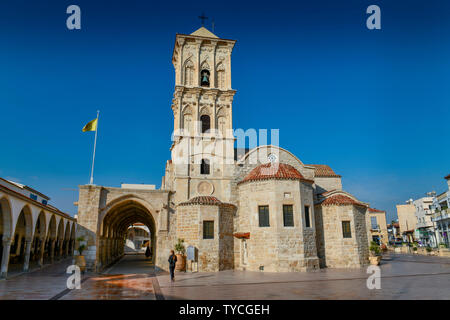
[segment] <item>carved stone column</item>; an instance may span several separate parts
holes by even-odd
[[[50,242],[50,261],[53,265],[54,261],[55,249],[56,239],[51,239]]]
[[[45,238],[43,238],[39,240],[41,240],[40,247],[39,264],[40,268],[42,268],[44,264],[44,260],[45,246]]]
[[[25,272],[27,272],[29,270],[30,256],[32,240],[30,239],[26,239],[25,242],[24,263],[23,270]]]
[[[67,241],[66,239],[66,244],[64,254],[64,258],[67,258],[69,255],[69,249],[70,243],[70,239],[68,239]]]
[[[58,251],[59,251],[58,253],[59,259],[60,261],[63,257],[63,249],[64,239],[60,239]]]
[[[0,278],[6,278],[8,270],[9,261],[11,245],[11,238],[7,238],[3,237],[3,250],[1,263],[0,274]]]

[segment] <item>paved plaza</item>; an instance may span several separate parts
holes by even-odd
[[[400,254],[392,254],[384,256],[381,266],[381,290],[369,290],[366,285],[367,278],[366,269],[343,270],[333,269],[324,269],[313,272],[279,273],[235,271],[226,271],[215,273],[176,273],[176,281],[172,283],[167,272],[156,272],[152,264],[142,255],[126,255],[116,264],[101,274],[86,273],[82,277],[81,290],[67,290],[66,283],[69,274],[65,273],[66,267],[72,263],[70,259],[34,272],[18,275],[6,280],[0,280],[0,299],[59,299],[63,300],[132,299],[145,300],[196,299],[200,300],[211,299],[327,299],[450,299],[450,259],[438,257]]]

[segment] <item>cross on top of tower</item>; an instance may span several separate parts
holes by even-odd
[[[205,20],[209,19],[208,18],[208,16],[207,18],[203,12],[202,15],[198,17],[201,21],[202,26],[204,27],[204,24]]]

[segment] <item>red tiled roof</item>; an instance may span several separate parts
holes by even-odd
[[[325,199],[323,202],[320,203],[323,205],[336,205],[340,206],[347,205],[356,205],[363,206],[365,205],[347,196],[338,194]]]
[[[446,176],[443,178],[448,180],[449,178],[450,180],[450,174]]]
[[[373,208],[369,208],[368,210],[369,212],[380,213],[385,213],[385,211],[380,210]]]
[[[251,171],[240,183],[252,181],[265,180],[273,179],[286,180],[301,180],[310,182],[314,182],[313,181],[306,179],[292,166],[287,164],[281,163],[267,163],[258,166]]]
[[[220,200],[213,196],[197,196],[185,202],[180,203],[179,205],[183,206],[192,205],[210,205],[223,206],[227,206],[236,207],[234,204],[221,202]]]
[[[315,168],[315,176],[318,177],[341,177],[341,176],[336,174],[328,165],[323,165],[311,164],[306,166],[311,166]]]
[[[248,239],[250,238],[250,234],[249,232],[245,233],[241,232],[239,233],[234,233],[234,237],[241,239]]]
[[[223,203],[215,197],[211,196],[197,196],[185,202],[179,204],[182,205],[193,205],[197,204],[206,205],[219,205]]]
[[[326,191],[318,194],[320,195],[325,196],[330,193],[335,191],[338,189],[334,189],[327,191]]]

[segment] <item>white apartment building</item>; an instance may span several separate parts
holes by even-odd
[[[434,197],[433,202],[431,207],[432,211],[432,221],[435,228],[435,232],[438,244],[444,244],[449,248],[450,216],[450,211],[449,207],[450,201],[450,174],[443,178],[447,180],[448,190]]]
[[[436,247],[438,243],[436,237],[434,230],[434,225],[432,219],[432,212],[431,207],[433,203],[433,197],[429,196],[412,201],[415,208],[415,214],[417,221],[415,233],[415,237],[419,244],[426,246]]]

